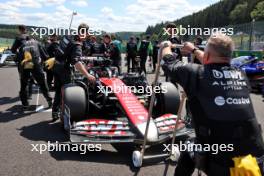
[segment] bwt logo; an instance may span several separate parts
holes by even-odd
[[[216,70],[212,70],[214,78],[219,79],[225,78],[226,79],[238,79],[242,80],[243,78],[242,73],[238,71],[234,70],[229,71],[225,70],[223,72]]]
[[[216,105],[221,106],[226,105],[224,104],[233,105],[243,105],[250,104],[250,99],[248,98],[232,98],[230,97],[225,99],[224,97],[220,96],[219,96],[215,98],[214,101]]]

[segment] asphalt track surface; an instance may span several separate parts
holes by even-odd
[[[110,145],[103,145],[101,152],[91,152],[84,154],[77,152],[45,152],[42,154],[32,150],[32,144],[44,144],[49,141],[53,142],[57,141],[62,142],[66,140],[65,136],[60,127],[60,122],[50,123],[51,117],[51,111],[43,109],[47,104],[36,86],[34,89],[34,94],[30,104],[32,105],[29,111],[23,112],[21,109],[21,104],[18,97],[19,87],[18,75],[16,67],[5,66],[0,68],[0,175],[5,176],[19,176],[23,175],[28,176],[53,176],[57,175],[68,176],[126,176],[134,175],[143,176],[154,176],[173,175],[175,164],[161,161],[161,162],[153,160],[146,162],[140,170],[137,170],[132,167],[131,156],[119,153]],[[264,104],[260,95],[252,94],[252,98],[257,116],[263,127],[264,123]]]

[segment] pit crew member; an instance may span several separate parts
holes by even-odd
[[[78,35],[74,36],[74,40],[68,44],[65,50],[61,55],[61,56],[56,57],[56,61],[54,66],[55,88],[55,95],[52,110],[52,117],[53,121],[56,121],[59,117],[59,108],[61,101],[61,89],[64,84],[72,83],[71,82],[71,65],[75,66],[75,68],[83,74],[89,81],[94,82],[95,82],[95,78],[87,72],[87,71],[84,65],[80,62],[80,58],[82,57],[82,43],[88,34],[88,30],[89,28],[87,24],[80,24],[78,28]]]
[[[210,176],[226,176],[230,175],[229,168],[234,166],[232,158],[239,156],[245,156],[250,154],[258,159],[260,168],[262,169],[263,164],[264,146],[260,128],[256,118],[249,92],[249,86],[246,77],[242,72],[231,67],[230,62],[234,45],[231,38],[222,34],[215,34],[209,38],[204,52],[195,47],[192,43],[186,43],[182,50],[189,53],[193,53],[205,65],[191,64],[185,64],[174,57],[171,48],[171,42],[166,42],[162,43],[163,70],[176,82],[182,86],[187,95],[189,102],[195,129],[196,137],[196,143],[213,145],[232,144],[234,150],[222,150],[215,154],[211,152],[195,152],[195,159],[200,159],[205,166],[201,168]],[[202,162],[195,162],[187,152],[182,152],[175,171],[175,175],[185,176],[192,175],[196,164]]]
[[[44,72],[43,69],[42,61],[48,59],[48,56],[44,49],[39,42],[33,39],[28,36],[24,42],[21,46],[19,50],[19,54],[18,58],[21,58],[21,61],[19,61],[20,69],[20,97],[23,107],[24,110],[27,110],[29,108],[27,86],[28,88],[29,81],[32,75],[35,79],[40,87],[40,91],[41,90],[43,95],[47,101],[48,105],[49,109],[52,105],[52,99],[49,94]]]

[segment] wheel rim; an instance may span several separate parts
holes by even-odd
[[[134,151],[132,155],[133,166],[134,165],[136,167],[141,167],[142,163],[142,159],[141,152],[139,151]]]
[[[172,149],[170,158],[172,161],[176,161],[174,162],[178,161],[178,160],[180,156],[180,152],[178,147],[174,146],[172,146],[171,151]]]

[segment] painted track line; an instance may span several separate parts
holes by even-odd
[[[36,106],[35,112],[51,112],[52,111],[50,107],[50,109],[47,109],[43,106],[45,105],[41,105],[39,104],[40,94],[40,90],[38,86],[37,91]]]

